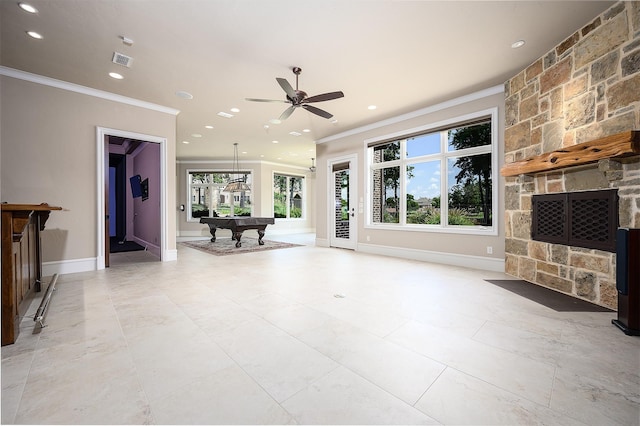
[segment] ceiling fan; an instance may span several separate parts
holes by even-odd
[[[246,100],[256,102],[282,102],[292,104],[280,115],[279,120],[284,120],[290,116],[296,108],[301,107],[310,112],[327,119],[334,116],[328,112],[314,106],[308,104],[310,103],[326,101],[340,98],[345,96],[342,91],[331,92],[313,96],[307,98],[307,93],[298,89],[298,77],[303,69],[294,66],[292,70],[296,77],[296,89],[294,90],[287,80],[283,78],[275,78],[286,94],[286,100],[259,99],[253,98],[246,98]]]

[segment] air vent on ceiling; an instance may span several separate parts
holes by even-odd
[[[131,67],[132,61],[133,63],[133,58],[123,54],[122,53],[114,52],[113,59],[112,58],[113,63],[114,63],[127,67]]]

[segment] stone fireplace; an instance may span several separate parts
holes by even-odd
[[[505,168],[524,160],[540,158],[549,153],[559,152],[640,128],[640,2],[619,2],[574,33],[556,47],[505,83],[506,104],[505,147]],[[640,155],[632,152],[622,157],[608,156],[578,165],[570,164],[566,167],[522,173],[505,177],[505,227],[506,239],[505,270],[509,274],[613,309],[617,309],[617,291],[615,285],[616,253],[609,251],[532,240],[532,195],[616,189],[618,197],[618,221],[620,227],[640,228]],[[575,159],[586,155],[575,154]]]

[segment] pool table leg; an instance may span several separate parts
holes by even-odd
[[[232,233],[232,240],[235,240],[236,242],[235,246],[236,248],[241,247],[241,241],[242,231],[236,231]]]
[[[212,235],[211,242],[215,242],[216,240],[216,232],[217,228],[216,227],[209,224],[210,234]]]

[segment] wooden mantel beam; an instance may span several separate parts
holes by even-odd
[[[603,159],[635,156],[640,155],[640,131],[628,131],[621,133],[604,137],[540,155],[504,165],[501,170],[501,175],[505,177],[544,172],[570,167],[593,163]]]

